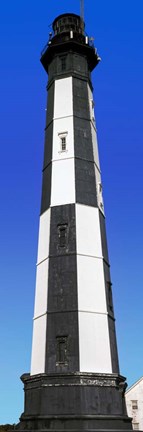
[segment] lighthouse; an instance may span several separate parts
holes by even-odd
[[[83,20],[77,15],[70,13],[58,16],[53,23],[53,31],[41,57],[41,62],[48,76],[47,91],[48,95],[45,137],[42,192],[39,231],[36,284],[31,365],[30,374],[23,374],[22,379],[24,384],[25,398],[24,413],[20,416],[20,430],[71,431],[95,430],[114,431],[132,430],[131,420],[127,415],[124,402],[125,378],[120,376],[116,341],[114,309],[112,299],[112,289],[106,235],[104,207],[101,174],[99,160],[91,73],[98,64],[100,59],[94,47],[85,33]]]

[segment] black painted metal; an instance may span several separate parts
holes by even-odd
[[[127,417],[124,401],[124,377],[114,374],[97,374],[75,373],[60,373],[56,374],[43,374],[30,377],[30,375],[23,375],[21,378],[24,384],[26,396],[25,411],[21,418],[21,429],[24,430],[69,431],[108,431],[131,431],[131,419]]]
[[[42,191],[41,208],[41,214],[42,214],[50,207],[51,191],[51,185],[52,167],[52,163],[51,163],[44,169],[43,174]]]
[[[82,53],[88,60],[88,66],[90,71],[92,71],[99,61],[99,56],[92,45],[86,43],[86,38],[84,34],[83,24],[80,17],[78,15],[70,14],[64,14],[64,15],[57,17],[53,24],[54,35],[47,45],[42,53],[41,62],[46,70],[49,74],[49,66],[56,53],[60,55],[64,50],[67,54],[70,50],[79,54]],[[71,31],[74,33],[71,35]],[[74,20],[77,22],[72,22]],[[67,22],[63,23],[67,20]]]
[[[75,213],[75,204],[60,206],[51,208],[50,242],[49,259],[48,297],[47,330],[46,364],[46,373],[75,371],[79,370],[79,351],[78,328],[78,309],[77,286],[77,275],[76,252],[76,236]],[[58,349],[56,341],[56,337],[66,337],[67,339],[66,353],[67,361],[60,365],[56,360],[57,355],[56,350]],[[59,236],[59,227],[63,226],[66,227],[66,236],[65,243],[61,244]]]
[[[94,164],[91,162],[86,161],[79,159],[75,158],[75,167],[76,187],[76,202],[79,203],[95,207],[97,207],[97,199],[95,183],[95,173]]]
[[[75,157],[90,162],[94,163],[93,154],[92,140],[91,133],[91,125],[89,119],[87,119],[82,116],[78,116],[74,115],[74,143]],[[76,99],[74,97],[74,104],[76,103]]]
[[[62,14],[57,17],[54,21],[53,23],[53,27],[54,35],[58,34],[72,30],[78,34],[84,34],[83,22],[81,22],[81,17],[78,15],[71,13],[65,13],[67,14]]]

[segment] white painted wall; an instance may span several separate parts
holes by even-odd
[[[85,311],[102,313],[106,313],[107,311],[105,292],[105,284],[103,266],[103,260],[98,258],[77,255],[77,266],[78,288],[78,309],[81,311]]]
[[[93,313],[79,312],[78,316],[79,318],[79,343],[80,365],[80,371],[83,372],[109,373],[112,373],[111,356],[110,352],[109,335],[107,317],[107,315]]]
[[[57,160],[69,158],[74,157],[74,146],[73,127],[73,116],[69,117],[65,117],[61,119],[58,119],[54,120],[53,131],[53,151],[52,158],[53,160]],[[61,151],[60,142],[60,138],[58,134],[63,132],[67,132],[67,138],[66,136],[67,146],[67,151],[63,152]]]
[[[74,203],[75,201],[75,172],[74,159],[63,159],[65,160],[56,161],[52,163],[52,173],[51,194],[51,206],[63,205],[66,204]]]
[[[50,220],[51,210],[49,209],[43,213],[40,217],[39,234],[38,250],[38,254],[37,263],[39,263],[44,260],[48,258],[49,252],[49,247],[50,229]]]
[[[112,373],[111,355],[110,348],[109,331],[107,313],[107,309],[105,291],[105,284],[103,266],[103,261],[101,243],[101,236],[99,218],[99,209],[87,206],[76,204],[76,224],[77,246],[77,268],[78,284],[79,336],[80,372],[87,372]]]
[[[101,236],[100,229],[99,216],[99,212],[98,208],[91,207],[83,205],[77,204],[76,205],[76,225],[77,247],[77,254],[79,254],[102,258]]]
[[[37,266],[36,280],[36,284],[35,303],[34,314],[34,318],[36,318],[41,315],[45,314],[47,312],[48,294],[48,273],[49,263],[49,259],[47,259],[41,263]]]
[[[54,120],[53,137],[52,172],[51,195],[51,207],[53,206],[69,204],[75,202],[75,171],[74,156],[73,113],[73,100],[72,77],[57,80],[55,83],[54,106]],[[59,133],[65,133],[66,131],[67,135],[66,137],[67,143],[67,151],[61,152],[60,144],[60,140]]]
[[[61,118],[73,115],[73,103],[72,84],[72,77],[68,77],[70,78],[65,78],[58,80],[55,81],[55,85],[54,102],[54,119],[59,118]]]
[[[31,375],[33,375],[46,372],[45,371],[45,359],[46,339],[46,331],[47,315],[44,315],[34,321],[33,332],[32,350],[31,369]]]
[[[132,422],[133,426],[133,429],[137,428],[137,425],[135,424],[139,424],[138,428],[140,429],[138,430],[143,430],[143,378],[142,378],[134,384],[125,394],[126,403],[128,416],[133,418]],[[132,406],[132,401],[137,401],[138,408],[137,409],[133,409]]]
[[[45,363],[45,355],[46,335],[47,307],[48,285],[48,274],[49,258],[48,260],[49,252],[50,230],[50,221],[51,209],[50,208],[40,216],[39,234],[38,253],[38,259],[36,279],[35,305],[34,312],[33,335],[32,345],[31,368],[31,375],[40,373],[44,373]]]

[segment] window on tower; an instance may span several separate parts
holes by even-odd
[[[56,339],[56,365],[67,365],[67,336],[58,336]]]
[[[66,152],[67,150],[67,132],[62,132],[64,133],[59,133],[60,143],[60,152]]]
[[[62,56],[61,59],[61,70],[63,73],[66,69],[66,56]]]
[[[66,224],[60,224],[62,225],[58,225],[58,230],[59,246],[61,248],[63,248],[67,246],[68,230],[68,225]]]
[[[65,151],[66,149],[66,137],[62,137],[61,139],[61,143],[62,151]]]

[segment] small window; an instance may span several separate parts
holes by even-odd
[[[60,139],[60,152],[66,152],[67,150],[67,132],[63,132],[58,134]]]
[[[132,423],[133,427],[133,430],[139,430],[139,423]]]
[[[66,137],[62,137],[61,140],[61,145],[62,151],[65,151],[66,149]]]
[[[61,59],[61,71],[65,71],[66,69],[66,56],[62,56]]]
[[[135,400],[130,401],[132,402],[132,409],[134,410],[138,409],[138,402],[139,401]]]
[[[56,339],[56,363],[57,365],[62,364],[64,365],[67,364],[67,336],[58,336]]]
[[[59,243],[59,247],[62,248],[67,246],[67,239],[68,229],[68,225],[66,224],[61,224],[63,225],[58,225],[58,231]]]

